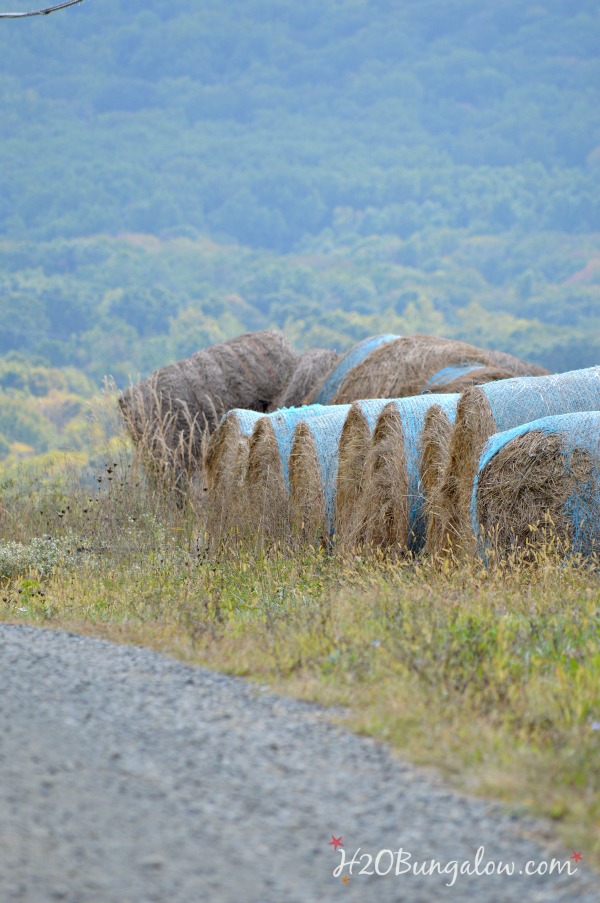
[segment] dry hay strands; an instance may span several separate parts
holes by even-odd
[[[547,417],[495,435],[489,439],[482,454],[471,500],[472,528],[478,539],[478,551],[485,560],[503,560],[509,556],[518,562],[539,560],[540,549],[587,558],[600,556],[600,411]]]
[[[479,459],[487,440],[490,436],[543,417],[600,409],[600,366],[547,376],[519,378],[490,383],[467,390],[459,401],[449,452],[448,464],[438,496],[442,526],[439,537],[440,547],[428,549],[434,553],[442,553],[451,547],[469,554],[474,554],[475,538],[472,528],[470,506],[474,480],[478,470]]]
[[[366,359],[347,374],[334,399],[334,403],[348,403],[361,398],[397,398],[413,396],[425,391],[440,391],[446,393],[461,384],[448,382],[434,388],[426,388],[427,381],[446,368],[457,367],[464,368],[474,365],[495,371],[494,378],[502,378],[513,374],[508,364],[511,360],[515,366],[529,366],[504,353],[488,351],[466,343],[435,336],[417,334],[396,339],[375,350]],[[454,378],[465,378],[465,371],[461,370]],[[497,361],[499,356],[506,362],[503,366]]]
[[[330,408],[320,405],[311,405],[303,407],[284,409],[260,418],[256,423],[249,442],[247,465],[242,496],[247,502],[244,512],[239,514],[241,532],[256,539],[285,543],[290,539],[289,516],[290,474],[289,465],[295,427],[300,423],[309,421],[326,413]]]
[[[239,518],[239,510],[244,508],[243,484],[248,457],[249,438],[256,423],[262,416],[260,412],[238,409],[228,412],[210,438],[204,458],[204,473],[207,491],[206,512],[206,528],[211,541],[219,540],[235,531]]]
[[[339,442],[344,423],[350,409],[349,405],[337,406],[328,406],[325,413],[308,421],[300,422],[294,432],[292,448],[289,461],[290,479],[290,527],[295,538],[313,544],[329,544],[333,536],[335,512],[335,499],[338,465]]]
[[[438,550],[441,545],[442,518],[439,494],[449,458],[450,444],[459,396],[456,394],[456,405],[443,408],[435,402],[426,412],[420,439],[420,472],[423,491],[427,528],[426,551]]]
[[[198,352],[191,357],[155,371],[150,377],[122,394],[119,401],[126,425],[137,446],[145,436],[148,454],[152,457],[157,451],[159,443],[153,439],[155,433],[159,433],[162,443],[173,452],[179,448],[183,449],[184,457],[183,466],[189,471],[193,470],[201,459],[203,434],[214,431],[223,413],[238,408],[264,412],[287,384],[297,361],[297,356],[283,335],[275,330],[246,334]]]
[[[310,394],[318,390],[322,385],[326,376],[340,360],[340,355],[335,351],[328,349],[311,349],[300,356],[296,366],[288,383],[282,392],[270,407],[271,411],[303,405]]]
[[[393,399],[372,399],[353,402],[344,423],[339,442],[339,456],[336,492],[335,521],[335,531],[336,541],[347,550],[355,549],[364,542],[361,499],[365,484],[364,477],[365,464],[377,418],[383,409]]]
[[[459,395],[423,395],[391,401],[385,406],[377,419],[365,465],[364,488],[361,498],[361,518],[363,524],[365,547],[403,554],[407,553],[418,554],[424,546],[426,533],[426,518],[424,492],[420,472],[421,450],[421,436],[427,411],[435,404],[451,416],[456,407]]]
[[[352,370],[363,362],[375,351],[383,345],[398,339],[398,336],[391,334],[385,334],[367,338],[351,348],[331,370],[326,376],[321,386],[316,388],[307,399],[307,403],[331,404],[347,376]],[[361,398],[377,397],[377,396],[362,395],[347,400],[351,402]]]
[[[479,363],[463,363],[446,367],[439,371],[428,379],[421,390],[421,394],[432,393],[461,393],[472,386],[484,384],[489,382],[511,378],[515,374],[507,370],[489,366]]]

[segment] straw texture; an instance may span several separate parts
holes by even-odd
[[[485,350],[466,343],[429,335],[413,335],[399,338],[385,344],[371,353],[364,361],[349,372],[343,381],[334,399],[334,403],[347,403],[362,398],[398,398],[416,395],[424,391],[445,392],[456,383],[456,379],[464,380],[470,373],[465,369],[472,365],[477,365],[487,371],[486,379],[497,379],[512,375],[511,367],[529,369],[530,365],[504,353]],[[441,383],[435,376],[448,368],[459,368],[454,374],[454,379]],[[429,380],[434,381],[427,386]]]
[[[174,455],[179,450],[181,468],[192,470],[201,459],[203,433],[214,431],[223,414],[236,407],[264,412],[289,382],[297,361],[297,356],[283,335],[275,330],[246,334],[196,353],[191,357],[155,371],[149,378],[123,392],[119,401],[126,425],[136,445],[144,444],[149,456],[170,452]]]
[[[310,394],[320,389],[327,375],[336,365],[340,359],[340,355],[329,349],[311,349],[300,356],[293,373],[287,385],[270,407],[271,411],[303,405]]]
[[[298,424],[326,414],[330,408],[320,405],[310,405],[297,408],[284,409],[259,418],[255,425],[249,444],[247,466],[240,496],[245,500],[243,532],[256,534],[265,540],[287,542],[290,537],[289,510],[290,476],[290,456],[295,428]]]
[[[449,417],[453,417],[459,395],[442,395],[432,396],[422,395],[392,401],[385,406],[377,419],[365,465],[364,490],[361,496],[361,528],[366,546],[383,550],[393,550],[398,553],[419,553],[424,546],[427,528],[424,491],[420,470],[422,458],[421,436],[427,411],[436,404]]]
[[[309,403],[331,404],[334,400],[337,393],[343,381],[352,370],[368,358],[378,348],[398,338],[395,334],[386,334],[367,338],[351,348],[331,370],[327,375],[322,385],[314,391],[307,399]]]
[[[335,498],[337,479],[339,442],[344,424],[351,405],[338,406],[329,406],[326,413],[308,421],[302,422],[295,429],[290,457],[290,510],[291,526],[295,536],[307,541],[329,543],[334,532]]]
[[[541,543],[553,542],[559,549],[584,556],[600,555],[600,412],[587,412],[548,417],[499,433],[489,439],[482,453],[471,499],[471,515],[474,535],[478,537],[480,554],[487,559],[492,552],[499,558],[508,554],[529,552]]]
[[[349,549],[355,548],[364,541],[363,518],[361,499],[365,484],[364,476],[366,458],[370,447],[372,434],[378,417],[383,409],[392,399],[372,399],[353,402],[344,424],[339,443],[339,457],[336,492],[335,525],[336,540],[342,546]]]
[[[469,389],[460,399],[450,447],[448,464],[439,495],[442,525],[439,535],[439,547],[428,549],[433,553],[441,553],[451,545],[473,554],[474,544],[470,507],[474,479],[478,469],[479,457],[488,438],[495,433],[510,429],[543,417],[569,413],[583,412],[600,408],[600,366],[555,375],[526,378],[516,378]]]

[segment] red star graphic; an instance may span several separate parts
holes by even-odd
[[[333,845],[334,847],[334,851],[337,851],[338,847],[343,847],[344,845],[342,842],[342,836],[338,837],[337,839],[334,835],[330,835],[332,836],[332,840],[330,841],[328,845]]]
[[[344,876],[341,880],[344,884],[348,885],[350,881],[350,879],[348,876]]]
[[[582,861],[582,854],[574,851],[572,856],[570,858],[574,860],[577,862]]]

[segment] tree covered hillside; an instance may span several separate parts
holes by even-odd
[[[333,224],[336,208],[351,208],[361,214],[361,230],[407,236],[432,225],[496,233],[513,228],[578,232],[600,229],[597,191],[600,156],[599,6],[594,0],[422,0],[201,0],[91,0],[80,7],[46,18],[0,23],[0,228],[5,234],[48,238],[125,230],[159,233],[190,228],[247,244],[286,251]]]
[[[592,0],[232,0],[89,0],[80,6],[45,17],[0,22],[0,404],[23,413],[18,430],[8,413],[0,425],[0,454],[73,444],[83,416],[72,396],[112,373],[118,384],[243,330],[280,326],[300,348],[322,344],[343,350],[368,333],[431,331],[505,349],[558,370],[600,363],[600,7]],[[11,0],[11,9],[29,9],[29,0]],[[77,420],[69,433],[67,411]]]

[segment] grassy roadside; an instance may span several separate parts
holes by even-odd
[[[561,565],[541,557],[536,567],[485,570],[477,565],[459,569],[330,556],[318,550],[208,553],[193,510],[180,511],[150,490],[126,459],[113,462],[85,486],[74,487],[64,480],[3,483],[0,616],[5,621],[71,629],[126,642],[140,643],[196,663],[267,682],[283,693],[347,707],[352,728],[385,739],[417,762],[439,767],[458,787],[505,800],[518,812],[529,811],[552,819],[565,845],[583,851],[585,862],[600,864],[600,578],[597,571]]]

